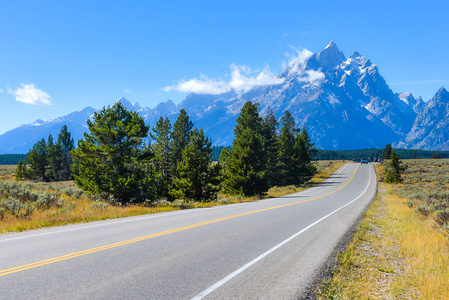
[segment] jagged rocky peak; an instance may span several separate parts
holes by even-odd
[[[36,126],[38,125],[42,125],[45,124],[46,121],[41,119],[37,119],[36,121],[31,124]]]
[[[449,92],[443,87],[441,87],[437,92],[434,98],[437,100],[443,100],[445,102],[449,102]]]
[[[370,72],[373,71],[377,70],[376,65],[372,63],[371,62],[370,60],[365,58],[364,55],[356,51],[354,51],[341,65],[341,67],[348,75],[354,71],[358,73],[365,72],[368,68]]]
[[[317,59],[320,64],[329,69],[332,69],[344,62],[346,58],[342,51],[340,51],[336,44],[332,41],[318,54],[318,55]]]
[[[167,101],[159,103],[155,108],[154,110],[165,116],[177,110],[177,106],[176,105],[172,100],[168,99]]]
[[[432,98],[428,103],[427,101],[426,108],[431,107],[447,104],[445,103],[449,104],[449,92],[443,87],[441,87]]]
[[[404,102],[409,105],[414,105],[416,103],[416,99],[414,97],[411,92],[405,92],[398,94],[399,98]]]
[[[141,109],[140,105],[137,102],[133,103],[132,103],[125,98],[123,97],[122,97],[118,99],[114,104],[120,103],[121,104],[127,109],[133,111],[137,111]]]
[[[399,98],[402,101],[410,107],[417,113],[421,110],[425,103],[419,95],[419,97],[415,99],[412,93],[410,92],[402,92],[404,93],[396,94]]]

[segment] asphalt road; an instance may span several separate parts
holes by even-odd
[[[373,165],[346,164],[329,179],[317,187],[283,197],[247,203],[141,216],[31,231],[0,236],[0,299],[227,299],[303,299],[310,291],[311,287],[319,278],[340,245],[375,196],[377,185]]]

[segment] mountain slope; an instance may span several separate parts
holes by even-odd
[[[283,71],[277,75],[276,84],[256,86],[246,91],[233,91],[217,95],[207,94],[190,94],[177,105],[170,100],[160,103],[154,108],[142,107],[137,103],[132,103],[124,98],[117,100],[129,109],[139,112],[147,124],[154,126],[160,116],[167,116],[173,125],[181,108],[185,108],[196,127],[202,126],[215,145],[232,145],[235,122],[244,103],[249,100],[259,103],[261,114],[265,115],[269,108],[273,109],[277,118],[281,118],[287,109],[291,112],[298,126],[306,128],[317,147],[330,150],[370,148],[375,147],[381,148],[390,143],[400,147],[449,150],[447,131],[448,115],[446,90],[441,89],[432,100],[426,103],[419,97],[415,99],[411,93],[395,93],[391,90],[375,64],[355,50],[348,58],[340,51],[335,43],[331,42],[320,52],[293,59]],[[95,110],[89,107],[78,112],[50,121],[39,120],[32,124],[21,126],[0,136],[0,153],[26,153],[37,140],[47,138],[50,133],[56,136],[63,124],[67,124],[75,139],[79,139],[87,128],[85,123]]]
[[[284,80],[282,84],[256,87],[245,93],[232,93],[228,95],[191,95],[178,105],[201,120],[206,119],[217,120],[221,127],[225,119],[234,120],[243,103],[248,100],[260,103],[262,116],[270,106],[280,118],[285,110],[289,110],[300,127],[306,127],[318,147],[328,149],[349,149],[371,147],[380,147],[397,140],[410,130],[416,115],[412,106],[407,104],[391,91],[375,65],[355,51],[348,59],[343,54],[332,41],[324,50],[301,61],[296,61],[285,69],[278,77]],[[216,144],[230,144],[232,140],[229,130],[215,131],[214,123],[201,122]],[[191,102],[202,103],[201,110],[191,106]]]
[[[74,112],[62,117],[49,121],[37,120],[33,123],[20,126],[1,135],[0,136],[0,153],[4,154],[19,153],[27,153],[28,151],[35,143],[43,138],[46,140],[51,133],[55,141],[63,125],[67,125],[68,129],[75,141],[82,138],[84,133],[87,129],[86,120],[90,118],[95,110],[89,106],[77,112]]]
[[[449,93],[445,88],[440,88],[433,98],[425,104],[419,113],[410,132],[399,142],[393,145],[397,147],[433,150],[449,150]]]

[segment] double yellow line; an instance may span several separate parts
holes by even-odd
[[[253,211],[230,216],[212,220],[178,228],[157,233],[140,237],[98,247],[85,250],[36,262],[16,267],[3,270],[0,271],[0,277],[11,274],[31,269],[50,264],[86,255],[122,246],[158,237],[206,225],[216,223],[223,221],[257,213],[275,209],[299,204],[312,201],[332,194],[342,189],[350,183],[354,177],[359,166],[357,166],[350,179],[341,187],[327,194],[306,200],[301,201]]]

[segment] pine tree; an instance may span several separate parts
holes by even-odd
[[[15,180],[18,181],[23,180],[25,178],[23,170],[24,170],[24,165],[21,158],[19,159],[18,165],[15,172]]]
[[[303,128],[301,133],[298,132],[295,138],[295,162],[298,167],[297,176],[297,184],[302,184],[308,181],[316,174],[317,170],[316,166],[313,163],[313,159],[315,156],[317,151],[314,145],[311,141],[305,128]]]
[[[31,179],[38,180],[47,181],[46,173],[48,165],[47,153],[47,149],[48,149],[46,144],[45,139],[41,139],[41,140],[34,144],[32,149],[28,153],[26,159],[27,162],[30,166],[29,172],[27,172],[27,177],[28,175]]]
[[[177,175],[174,179],[174,183],[175,187],[174,194],[183,199],[206,202],[216,200],[219,189],[219,174],[218,165],[212,165],[212,142],[205,136],[202,127],[201,130],[195,129],[190,133],[190,142],[186,148],[182,151],[182,159],[179,163],[177,169]]]
[[[279,162],[277,176],[279,185],[283,186],[297,184],[297,179],[298,175],[297,168],[297,161],[295,158],[295,133],[296,135],[295,122],[293,117],[289,111],[285,111],[284,115],[281,122],[282,126],[281,131],[279,137],[279,145],[278,160]]]
[[[69,153],[75,148],[74,144],[74,140],[71,136],[71,134],[68,130],[65,124],[61,129],[60,133],[58,135],[57,145],[59,149],[59,153],[60,157],[59,162],[60,163],[58,175],[58,180],[66,181],[71,179],[72,177],[71,167],[73,163],[72,155]]]
[[[392,148],[391,144],[387,144],[383,150],[383,153],[382,154],[384,159],[389,159],[392,153]]]
[[[223,148],[222,148],[218,161],[220,172],[220,181],[223,182],[226,177],[227,171],[227,166],[232,152],[229,148],[225,147]]]
[[[60,169],[60,163],[61,153],[60,148],[58,144],[54,144],[52,135],[50,134],[48,138],[46,146],[47,148],[47,154],[48,168],[46,172],[46,177],[49,181],[53,181],[58,180],[58,176]]]
[[[192,120],[191,122],[187,113],[184,109],[181,109],[180,113],[173,127],[173,131],[171,136],[172,160],[172,165],[173,171],[172,169],[173,176],[176,176],[177,168],[178,163],[182,160],[182,151],[186,148],[190,141],[190,133],[193,127]]]
[[[83,189],[102,196],[106,199],[122,203],[141,202],[146,198],[142,184],[145,173],[141,165],[141,159],[143,138],[147,137],[149,127],[145,125],[144,120],[135,112],[130,112],[121,103],[117,103],[112,106],[95,113],[92,120],[87,121],[89,132],[84,134],[84,140],[78,141],[78,147],[70,152],[77,162],[78,166],[78,172],[75,176],[75,183]]]
[[[172,198],[169,192],[170,192],[172,184],[173,168],[172,150],[171,143],[171,125],[169,119],[166,117],[165,119],[161,116],[156,125],[153,129],[153,133],[151,135],[152,139],[156,141],[153,145],[155,157],[155,172],[157,179],[158,194],[162,197],[172,200]]]
[[[278,137],[277,132],[279,124],[274,114],[274,112],[270,107],[263,121],[264,150],[266,154],[266,174],[267,180],[269,187],[277,185],[278,181],[278,153],[279,149],[278,144]]]
[[[248,101],[244,105],[237,120],[236,126],[234,130],[235,136],[230,157],[227,162],[226,167],[226,177],[223,183],[225,191],[230,194],[251,195],[263,194],[267,192],[269,187],[267,182],[265,173],[266,161],[266,156],[263,147],[264,143],[262,123],[262,119],[259,115],[259,105]]]
[[[146,198],[145,201],[148,204],[152,204],[152,202],[160,198],[159,189],[160,175],[155,167],[156,160],[154,147],[152,146],[150,140],[149,143],[143,146],[141,154],[139,163],[144,175],[142,181],[142,187]]]
[[[386,173],[385,182],[388,183],[402,183],[403,181],[402,175],[405,171],[407,169],[406,166],[404,166],[402,161],[400,160],[400,156],[394,151],[393,150],[390,157],[391,159],[389,163],[386,168]]]

